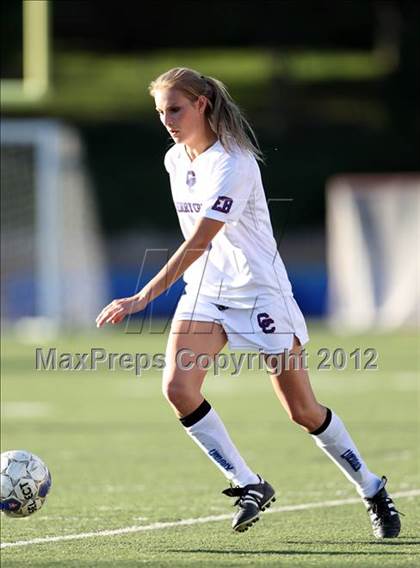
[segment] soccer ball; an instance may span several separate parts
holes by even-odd
[[[1,453],[1,465],[0,469],[1,481],[1,495],[0,508],[6,515],[14,517],[25,517],[35,512],[40,509],[45,501],[51,486],[51,476],[47,467],[39,457],[29,452],[22,450],[15,450]]]

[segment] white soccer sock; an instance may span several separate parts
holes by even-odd
[[[316,443],[341,470],[348,479],[355,485],[358,492],[361,497],[372,497],[376,493],[381,482],[380,478],[371,472],[367,467],[345,427],[341,419],[327,408],[327,416],[323,425],[317,430],[311,433]]]
[[[218,415],[208,402],[205,399],[202,404],[191,414],[180,419],[187,432],[196,443],[207,455],[211,460],[222,472],[228,480],[232,482],[235,486],[243,486],[260,482],[259,478],[247,465],[230,438],[228,433],[223,423]]]

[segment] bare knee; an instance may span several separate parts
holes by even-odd
[[[177,408],[182,402],[185,398],[187,394],[184,385],[180,384],[175,381],[169,381],[163,383],[162,388],[162,392],[167,401]]]
[[[185,382],[174,377],[168,380],[164,380],[162,387],[162,391],[164,396],[170,404],[178,417],[186,416],[193,412],[202,403],[203,399],[199,385],[186,384]]]

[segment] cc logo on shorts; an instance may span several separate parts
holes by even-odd
[[[257,320],[259,325],[264,333],[274,333],[276,329],[274,325],[273,326],[271,325],[274,324],[274,320],[268,314],[264,312],[265,313],[259,313],[257,316]]]

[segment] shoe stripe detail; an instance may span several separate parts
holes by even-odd
[[[251,494],[258,496],[259,498],[263,498],[264,494],[254,490],[250,490],[246,493]]]
[[[242,505],[243,504],[246,503],[250,503],[254,505],[258,506],[258,504],[256,500],[251,497],[247,497],[241,500]]]

